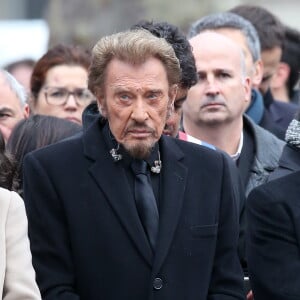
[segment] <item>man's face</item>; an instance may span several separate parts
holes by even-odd
[[[149,58],[144,63],[137,65],[133,65],[129,63],[114,59],[108,64],[105,85],[103,95],[98,95],[98,99],[102,114],[107,117],[111,131],[116,139],[133,157],[142,158],[146,158],[154,145],[159,139],[163,131],[168,113],[176,95],[176,85],[170,88],[165,69],[161,61],[155,58]]]
[[[259,89],[263,95],[267,92],[270,86],[271,82],[272,79],[280,62],[282,53],[282,49],[279,47],[274,47],[273,49],[267,50],[262,51],[261,55],[263,63],[264,70],[263,74],[263,78],[261,84],[259,85]]]
[[[179,130],[181,118],[182,116],[182,107],[183,103],[186,99],[188,90],[187,88],[178,88],[177,94],[174,103],[174,109],[172,113],[168,119],[167,119],[165,127],[163,133],[170,136],[175,137],[177,136]]]
[[[7,142],[12,130],[19,121],[28,116],[29,112],[27,103],[23,108],[17,96],[10,88],[3,77],[3,75],[0,75],[0,129],[4,139]]]
[[[197,126],[213,126],[231,122],[242,117],[246,103],[250,100],[250,81],[248,77],[244,77],[242,70],[241,59],[241,50],[239,46],[228,38],[217,33],[211,32],[204,32],[195,37],[190,40],[194,55],[199,79],[198,83],[189,90],[187,100],[183,103],[184,124],[188,122]]]

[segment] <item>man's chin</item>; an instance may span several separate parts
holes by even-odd
[[[145,143],[139,142],[141,143],[127,144],[122,144],[122,145],[127,152],[134,158],[141,159],[145,159],[149,157],[149,155],[150,155],[155,143]]]

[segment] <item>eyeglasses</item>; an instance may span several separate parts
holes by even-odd
[[[62,106],[66,104],[71,94],[74,98],[77,106],[83,106],[87,105],[95,99],[94,95],[87,89],[83,88],[78,88],[71,91],[65,88],[55,87],[45,87],[45,97],[48,104],[58,106]]]

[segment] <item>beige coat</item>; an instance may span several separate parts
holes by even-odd
[[[41,299],[40,293],[35,280],[35,273],[32,265],[30,247],[27,232],[27,219],[23,201],[17,193],[8,191],[0,187],[0,299],[11,300],[30,300]]]

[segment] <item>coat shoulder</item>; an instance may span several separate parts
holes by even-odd
[[[172,151],[178,154],[179,153],[184,157],[184,161],[187,166],[192,169],[197,168],[205,168],[213,170],[220,170],[224,164],[224,163],[229,164],[233,164],[232,159],[224,152],[219,149],[215,148],[208,147],[205,145],[199,145],[194,143],[172,138],[166,137],[167,139],[166,143],[169,150],[167,151]]]
[[[22,206],[23,205],[21,197],[15,192],[5,189],[0,187],[0,209],[1,217],[2,221],[7,216],[8,212],[11,208],[18,207]]]
[[[264,200],[258,200],[263,202],[273,203],[277,202],[286,203],[290,202],[298,205],[298,196],[300,193],[300,170],[291,174],[273,180],[255,188],[250,194],[249,197],[255,199],[258,194],[266,196],[259,197]],[[290,195],[287,198],[287,192]]]

